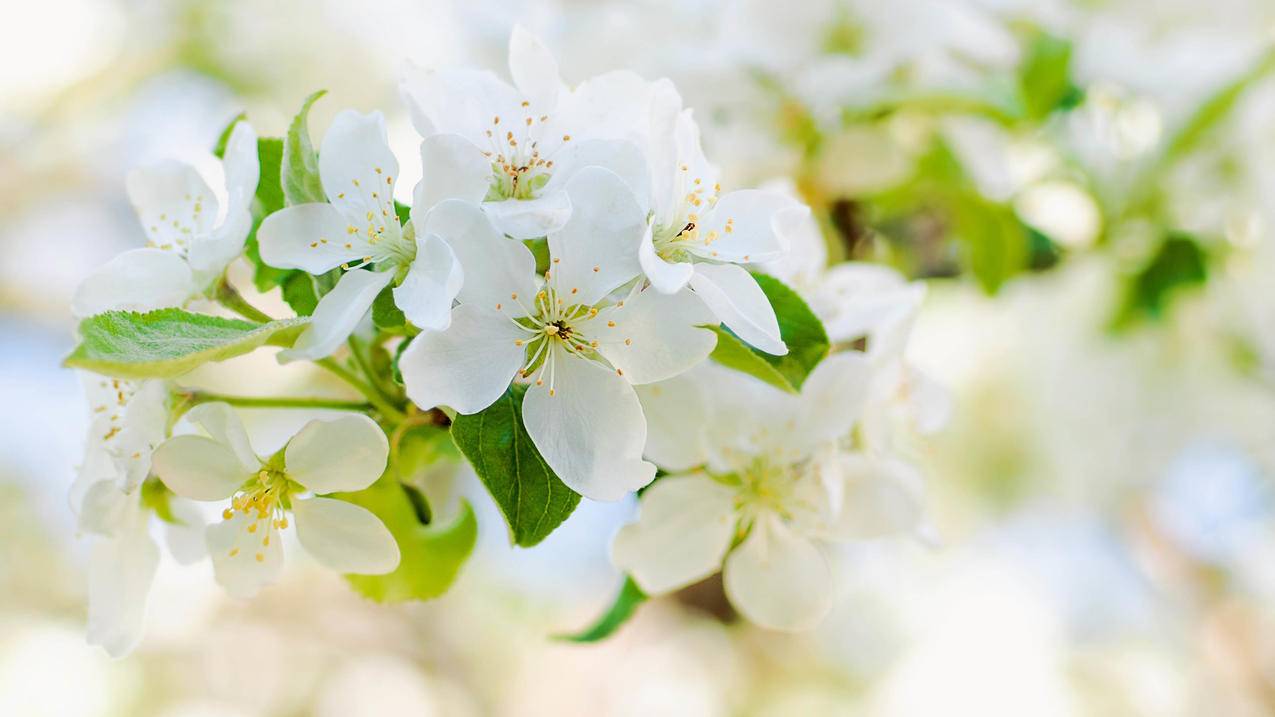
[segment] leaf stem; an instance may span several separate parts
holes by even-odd
[[[227,395],[202,391],[193,391],[189,395],[190,406],[211,402],[224,402],[231,405],[249,408],[297,408],[330,409],[366,412],[375,408],[372,404],[367,402],[313,397],[258,397]]]
[[[366,383],[352,372],[329,357],[313,362],[317,365],[331,372],[341,378],[365,396],[374,407],[385,416],[396,421],[402,421],[405,417],[404,413],[390,404],[387,400],[382,397],[376,389]]]
[[[273,318],[258,309],[247,301],[223,276],[218,282],[215,288],[214,299],[225,307],[247,319],[263,323],[273,322]]]

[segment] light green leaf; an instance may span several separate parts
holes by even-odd
[[[491,406],[476,414],[456,416],[451,429],[452,438],[473,467],[506,518],[514,544],[526,547],[538,544],[569,516],[580,500],[580,496],[565,485],[544,461],[525,430],[521,412],[525,386],[514,385]]]
[[[788,392],[797,392],[809,374],[830,351],[830,342],[823,325],[797,293],[776,278],[755,272],[754,277],[770,302],[778,320],[781,337],[789,349],[785,356],[771,355],[749,346],[724,327],[711,328],[718,334],[718,343],[711,356],[713,360],[729,368],[746,373]]]
[[[313,103],[326,94],[326,90],[321,90],[309,96],[305,101],[300,111],[291,122],[283,143],[282,174],[282,183],[284,195],[289,206],[298,204],[327,201],[320,179],[317,154],[312,145],[308,129],[308,114]]]
[[[644,593],[631,577],[627,577],[611,606],[593,625],[578,633],[556,636],[561,640],[580,643],[597,642],[610,636],[626,622],[635,612],[638,606],[647,600],[648,596]]]
[[[1068,40],[1039,30],[1030,37],[1025,60],[1019,70],[1019,87],[1023,103],[1030,117],[1036,119],[1042,119],[1057,109],[1074,106],[1081,97],[1080,90],[1072,83],[1071,76],[1072,43]]]
[[[346,579],[357,592],[377,602],[400,602],[410,600],[426,600],[440,596],[450,588],[473,549],[477,539],[477,523],[471,504],[462,500],[458,514],[446,524],[429,523],[430,515],[422,496],[413,488],[388,478],[383,478],[368,489],[354,493],[344,493],[333,496],[366,508],[382,520],[398,543],[401,559],[397,570],[385,575],[345,575]]]
[[[247,353],[267,343],[279,346],[290,346],[309,319],[300,317],[260,324],[244,320],[196,314],[178,309],[163,309],[146,313],[113,311],[89,317],[79,324],[81,343],[64,362],[65,366],[84,369],[110,376],[125,378],[172,378],[184,374],[205,363],[224,360]]]
[[[236,125],[241,121],[246,120],[247,116],[245,112],[241,112],[231,119],[231,120],[223,130],[215,144],[213,152],[218,159],[224,159],[225,150],[231,135]]]

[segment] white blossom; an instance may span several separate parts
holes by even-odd
[[[171,160],[133,170],[127,177],[127,192],[148,239],[147,246],[121,253],[91,274],[80,284],[72,301],[73,314],[83,317],[111,310],[143,311],[184,305],[189,299],[205,294],[220,277],[228,264],[240,255],[252,224],[251,209],[259,178],[256,132],[246,121],[238,121],[228,138],[224,156],[227,208],[219,224],[217,197],[193,166]]]
[[[295,518],[299,541],[314,558],[327,567],[344,573],[385,574],[397,568],[400,555],[396,541],[378,517],[358,505],[320,495],[334,492],[363,490],[384,472],[388,456],[388,441],[378,425],[364,415],[351,415],[331,420],[313,420],[292,437],[280,454],[265,461],[255,454],[239,418],[226,403],[207,403],[192,408],[186,416],[201,427],[207,435],[184,434],[169,439],[158,447],[153,457],[153,472],[177,495],[200,501],[229,501],[221,522],[207,527],[206,540],[218,582],[233,596],[248,597],[277,579],[282,569],[283,552],[279,534]]]

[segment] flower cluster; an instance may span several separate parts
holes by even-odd
[[[515,28],[508,53],[512,84],[487,71],[411,69],[401,91],[420,141],[421,175],[409,207],[395,200],[400,173],[381,113],[339,112],[314,150],[301,115],[283,140],[260,138],[242,118],[222,138],[226,209],[194,168],[172,162],[134,171],[127,184],[149,245],[117,256],[85,281],[75,299],[83,342],[67,363],[84,369],[94,412],[89,447],[72,497],[83,531],[95,535],[89,637],[116,655],[129,651],[140,635],[147,591],[159,557],[150,517],[166,526],[174,554],[187,561],[209,556],[216,578],[232,595],[248,597],[279,577],[283,531],[293,525],[306,552],[372,595],[396,594],[386,581],[415,569],[387,501],[409,501],[424,524],[432,519],[396,461],[400,444],[423,429],[448,431],[502,509],[518,545],[534,544],[566,518],[580,497],[610,502],[642,489],[639,519],[615,536],[613,559],[648,595],[668,592],[723,570],[726,592],[741,612],[758,624],[792,630],[815,623],[830,601],[830,574],[820,543],[914,530],[920,525],[919,472],[904,459],[900,433],[936,429],[947,411],[943,394],[905,361],[903,347],[924,290],[879,267],[846,264],[827,270],[821,235],[808,210],[783,190],[725,190],[701,149],[698,125],[672,85],[619,70],[568,86],[550,54],[528,33]],[[246,353],[267,342],[282,346],[279,361],[310,361],[346,379],[367,402],[213,395],[173,381],[200,363]],[[270,456],[256,454],[233,406],[344,408],[347,416],[315,418]],[[259,290],[279,286],[298,318],[274,320],[246,302],[227,281],[226,267],[243,257],[254,266]],[[250,321],[188,312],[209,301]],[[206,528],[200,501],[216,504]],[[406,596],[432,597],[417,585]]]

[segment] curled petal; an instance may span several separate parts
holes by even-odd
[[[751,275],[740,266],[731,264],[712,265],[706,264],[697,264],[689,285],[723,323],[742,339],[757,348],[773,355],[785,355],[788,349],[781,338],[777,319],[768,299]]]
[[[283,363],[298,360],[317,360],[329,356],[343,344],[367,314],[377,296],[393,279],[391,272],[378,272],[362,270],[353,270],[345,273],[334,288],[319,301],[311,318],[310,323],[290,348],[279,353],[278,360]]]

